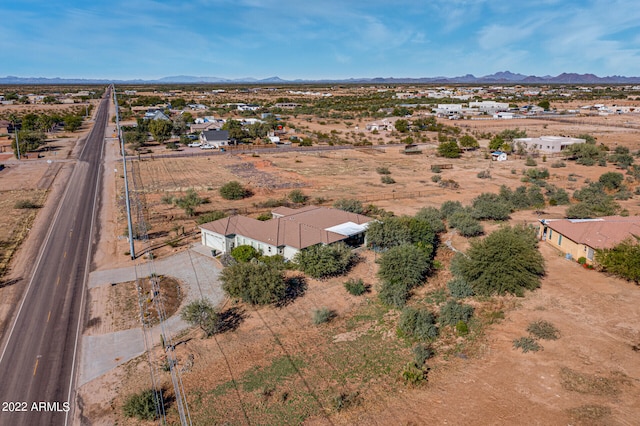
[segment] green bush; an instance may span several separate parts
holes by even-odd
[[[123,407],[123,412],[126,417],[134,417],[140,420],[149,420],[147,421],[155,420],[158,416],[160,405],[159,397],[153,389],[148,389],[136,394],[133,394],[126,398]]]
[[[340,275],[346,273],[357,258],[355,256],[349,247],[342,243],[329,245],[317,245],[306,248],[298,252],[294,257],[294,261],[297,265],[299,270],[314,278],[322,278]]]
[[[477,175],[478,178],[483,179],[489,179],[491,178],[491,174],[489,170],[486,170],[479,172]]]
[[[540,339],[549,340],[557,340],[559,337],[559,330],[551,323],[547,321],[542,320],[538,320],[529,324],[526,331],[536,338]]]
[[[549,178],[550,174],[549,175],[548,169],[544,168],[533,168],[535,169],[530,169],[526,170],[525,174],[531,179],[539,180],[541,179],[545,179]]]
[[[504,202],[498,194],[488,193],[483,193],[473,199],[472,206],[472,215],[475,219],[484,220],[497,220],[501,221],[508,220],[511,212],[511,207],[508,203]]]
[[[364,212],[363,206],[361,202],[357,200],[353,199],[340,199],[335,202],[333,206],[334,208],[354,213],[361,214]]]
[[[193,301],[184,307],[181,311],[181,318],[185,321],[193,325],[197,325],[199,327],[205,332],[207,336],[211,336],[219,331],[221,322],[220,319],[220,315],[208,299],[202,299]]]
[[[455,277],[447,283],[448,290],[452,297],[459,299],[469,297],[474,295],[473,288],[463,279],[459,277]]]
[[[327,323],[332,320],[336,316],[336,312],[325,307],[323,307],[313,311],[312,316],[313,322],[316,326],[324,323]]]
[[[441,216],[443,219],[447,219],[454,213],[465,210],[459,201],[445,201],[440,208]]]
[[[485,239],[471,241],[471,247],[466,251],[466,255],[456,254],[452,261],[451,270],[471,285],[477,295],[487,295],[511,293],[517,295],[523,295],[525,289],[532,290],[540,286],[540,278],[544,273],[544,260],[537,248],[537,238],[534,230],[523,226],[507,227],[489,234]]]
[[[542,349],[542,346],[534,339],[530,337],[521,337],[521,338],[513,340],[513,347],[516,349],[522,349],[523,353],[530,352],[528,351],[536,352]]]
[[[620,188],[624,178],[621,173],[613,172],[609,172],[601,175],[598,180],[606,189],[611,190],[615,190]]]
[[[460,234],[465,237],[472,237],[482,235],[484,231],[482,226],[480,222],[473,217],[466,211],[460,211],[453,214],[448,218],[449,226],[453,228],[457,229]]]
[[[391,177],[392,176],[387,175],[382,175],[381,178],[381,183],[388,184],[393,184],[397,182]]]
[[[306,203],[309,197],[304,194],[301,190],[297,189],[291,191],[288,195],[289,199],[294,203],[301,204]]]
[[[456,331],[459,336],[464,336],[468,334],[469,332],[468,326],[466,322],[461,320],[457,322],[456,327]]]
[[[424,251],[411,244],[405,244],[399,246],[393,247],[384,253],[378,261],[380,266],[378,271],[378,275],[382,282],[397,283],[401,283],[409,290],[421,285],[424,281],[432,266],[431,261]]]
[[[408,362],[405,366],[401,374],[401,376],[407,385],[418,385],[426,380],[427,376],[425,371],[421,368],[417,366],[414,362]]]
[[[581,265],[585,264],[587,260],[586,257],[579,257],[577,261],[577,262]]]
[[[271,220],[273,217],[271,213],[261,213],[256,219],[260,221],[264,221]]]
[[[200,225],[206,223],[212,222],[223,218],[227,216],[226,215],[225,213],[221,211],[213,211],[205,213],[204,213],[197,217],[196,222]]]
[[[174,198],[172,195],[166,194],[161,197],[161,202],[164,204],[173,204],[174,202]]]
[[[344,284],[346,290],[349,293],[356,296],[361,295],[367,292],[367,287],[361,279],[348,279]]]
[[[219,192],[222,197],[227,200],[237,200],[245,198],[250,196],[250,191],[243,187],[238,181],[232,181],[225,184],[220,188]]]
[[[610,249],[596,250],[596,261],[608,272],[634,282],[640,282],[640,245],[637,244],[636,238],[627,239]]]
[[[446,227],[444,223],[441,218],[440,210],[434,207],[427,207],[419,210],[414,216],[416,219],[426,221],[435,233],[441,233],[446,231]]]
[[[441,173],[441,167],[440,167],[436,165],[432,165],[431,167],[431,171],[434,173]]]
[[[430,340],[435,339],[438,335],[438,329],[436,325],[435,317],[431,312],[426,309],[418,309],[410,307],[405,307],[401,313],[398,328],[399,334],[404,337],[414,338],[421,340]]]
[[[242,262],[225,267],[220,274],[220,279],[223,284],[223,290],[231,297],[241,299],[248,303],[261,305],[279,302],[286,297],[287,287],[283,274],[280,268],[260,262]]]
[[[435,183],[437,183],[441,181],[442,177],[439,175],[432,175],[431,177],[431,181]]]
[[[434,356],[434,352],[431,346],[426,344],[418,343],[412,350],[416,366],[421,367],[425,364],[426,361]]]
[[[249,245],[240,245],[231,250],[231,255],[236,261],[241,262],[247,262],[254,258],[257,258],[261,254],[258,250],[253,247]]]
[[[391,173],[387,167],[377,167],[376,170],[377,173],[381,175],[388,175]]]
[[[537,166],[537,162],[531,157],[527,157],[525,163],[526,166],[530,166],[533,167]]]
[[[454,326],[460,321],[468,322],[473,315],[474,309],[471,305],[462,304],[452,300],[450,300],[440,308],[440,313],[439,320],[442,325],[450,325]]]
[[[395,282],[383,281],[380,285],[378,292],[378,296],[382,303],[388,306],[399,308],[404,307],[410,296],[410,288],[402,282]]]
[[[559,168],[566,167],[566,163],[561,160],[560,160],[553,162],[551,165],[552,168]]]

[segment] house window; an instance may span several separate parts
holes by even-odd
[[[558,245],[561,245],[562,241],[562,235],[559,235],[558,240]]]
[[[552,236],[552,232],[553,232],[550,228],[549,231],[549,238],[550,240]]]

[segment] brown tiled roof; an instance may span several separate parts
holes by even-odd
[[[640,217],[636,216],[622,217],[624,216],[609,216],[596,219],[583,219],[579,220],[571,219],[545,220],[544,224],[556,232],[580,244],[584,244],[595,249],[602,249],[611,248],[628,238],[634,235],[640,236]]]
[[[315,206],[307,206],[300,209],[294,209],[283,207],[273,210],[278,214],[284,214],[285,216],[265,221],[260,221],[252,218],[241,216],[232,216],[201,225],[201,229],[212,231],[218,234],[227,236],[232,235],[239,235],[276,246],[288,246],[300,249],[321,243],[328,244],[346,239],[345,235],[325,230],[331,227],[349,222],[360,224],[369,223],[372,219],[366,216],[335,209]]]

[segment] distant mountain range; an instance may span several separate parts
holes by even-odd
[[[391,77],[308,80],[299,79],[295,80],[284,80],[278,77],[272,77],[264,79],[247,78],[229,79],[216,77],[178,76],[165,77],[155,80],[144,80],[140,79],[128,80],[54,78],[34,77],[21,77],[9,76],[0,78],[0,85],[74,85],[107,84],[111,83],[136,85],[149,84],[307,84],[320,83],[343,84],[473,84],[573,84],[579,85],[608,84],[640,84],[640,77],[611,76],[601,77],[591,74],[563,73],[557,76],[537,76],[520,74],[504,71],[480,77],[476,77],[472,74],[456,77],[399,78]]]

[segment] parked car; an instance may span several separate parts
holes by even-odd
[[[205,144],[200,146],[200,149],[214,149],[215,147],[213,145]]]
[[[196,140],[200,137],[197,135],[189,134],[191,135],[187,135],[187,138],[192,140]]]
[[[192,142],[194,143],[190,143],[189,142],[188,147],[201,147],[202,144],[199,142]]]

